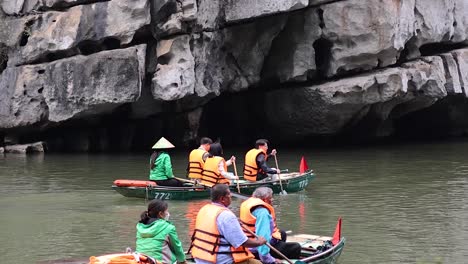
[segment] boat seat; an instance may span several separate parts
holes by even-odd
[[[319,246],[323,245],[325,241],[331,240],[332,238],[327,236],[323,236],[304,234],[297,234],[295,235],[291,235],[287,237],[287,242],[296,242],[300,244],[305,249],[315,249]]]

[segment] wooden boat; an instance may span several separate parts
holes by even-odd
[[[298,242],[301,246],[301,257],[298,259],[290,259],[291,263],[300,264],[306,263],[315,264],[335,264],[343,251],[346,239],[341,236],[341,228],[342,220],[340,216],[338,220],[333,236],[333,237],[306,234],[287,235],[287,242]],[[195,263],[190,257],[188,263]],[[288,260],[283,260],[283,263],[288,263]]]
[[[289,235],[287,241],[290,242],[297,242],[301,244],[302,248],[300,261],[302,262],[316,264],[332,264],[337,263],[338,259],[342,253],[346,240],[343,236],[336,245],[332,245],[328,242],[333,238],[314,235],[302,234],[297,235]],[[328,248],[327,245],[331,245]]]
[[[298,242],[302,245],[301,259],[290,259],[294,263],[324,264],[336,264],[344,248],[345,242],[344,236],[336,245],[324,250],[320,250],[320,247],[324,247],[330,237],[325,237],[303,234],[294,235],[288,238],[288,242]],[[111,258],[116,258],[130,260],[134,260],[136,264],[157,264],[149,258],[143,258],[147,256],[141,255],[138,256],[133,253],[118,253],[116,254],[112,254],[95,257],[91,257],[90,262],[78,262],[85,264],[103,264],[110,263]],[[196,263],[189,254],[187,261],[187,263]],[[282,263],[288,263],[285,259]],[[134,263],[129,261],[128,263]]]
[[[306,188],[309,184],[315,177],[312,170],[311,170],[301,174],[298,172],[289,173],[285,173],[280,175],[281,181],[281,185],[279,179],[256,182],[252,182],[244,180],[239,180],[240,193],[249,195],[252,194],[254,190],[258,187],[263,186],[270,187],[273,191],[273,193],[278,194],[282,191],[281,186],[286,192],[291,193],[300,191]],[[237,185],[236,181],[233,181],[233,185],[230,186],[231,191],[237,192]]]
[[[345,242],[346,240],[343,236],[336,245],[332,245],[323,250],[331,239],[331,237],[325,237],[313,235],[303,234],[296,235],[288,236],[287,242],[297,242],[301,244],[302,248],[301,255],[301,259],[289,259],[294,263],[325,264],[336,264],[344,248]],[[196,263],[192,258],[188,258],[187,263]],[[286,259],[281,263],[289,263]]]
[[[290,259],[294,263],[325,264],[336,264],[344,248],[346,239],[341,236],[341,220],[339,220],[333,239],[332,237],[313,235],[306,234],[288,235],[287,242],[295,242],[300,243],[302,247],[300,259]],[[120,254],[113,254],[96,257],[91,257],[90,260],[95,260],[94,262],[90,261],[89,264],[98,264],[109,263],[107,262],[98,262],[97,260],[104,260],[108,261],[110,257],[119,256],[119,257],[123,256],[132,259],[135,253],[124,253]],[[196,263],[189,253],[187,256],[187,263]],[[283,260],[283,263],[288,263],[287,260]],[[150,262],[144,262],[142,263],[155,264]],[[336,241],[334,245],[332,241]]]
[[[188,180],[185,182],[183,187],[179,187],[159,186],[155,183],[151,181],[123,180],[116,180],[112,186],[113,189],[124,196],[151,199],[187,200],[210,198],[210,189],[202,185],[196,185]],[[279,180],[271,180],[256,182],[251,182],[244,180],[239,180],[240,193],[250,195],[257,187],[264,186],[270,187],[276,194],[281,192],[281,185],[285,191],[291,193],[300,191],[306,188],[315,177],[312,171],[308,171],[302,174],[296,172],[281,174],[281,184]],[[237,183],[235,180],[230,187],[233,192],[237,192]]]

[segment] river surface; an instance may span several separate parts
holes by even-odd
[[[445,142],[389,146],[310,150],[278,150],[279,168],[287,168],[291,171],[297,171],[301,156],[305,156],[310,168],[314,168],[317,178],[302,192],[275,197],[274,204],[277,209],[279,227],[298,233],[332,235],[338,218],[342,216],[343,224],[342,234],[348,239],[339,263],[468,263],[468,142]],[[57,263],[61,260],[86,259],[90,256],[123,251],[127,247],[135,247],[135,225],[145,207],[144,199],[125,198],[110,188],[112,181],[119,178],[146,179],[147,173],[149,155],[100,155],[52,154],[28,156],[16,155],[0,156],[0,263]],[[190,236],[189,230],[200,207],[206,200],[192,201],[170,201],[169,206],[172,220],[178,229],[179,235],[187,249]],[[175,173],[179,176],[184,176],[188,153],[179,152],[172,155]],[[242,150],[225,149],[226,156],[233,154],[238,156],[237,164],[242,164]],[[232,208],[237,214],[240,201],[234,198]]]

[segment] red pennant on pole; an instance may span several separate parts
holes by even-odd
[[[342,221],[341,217],[339,217],[334,234],[332,240],[332,244],[334,245],[338,244],[341,239],[341,225]]]
[[[302,174],[307,171],[308,171],[308,166],[305,160],[304,156],[303,155],[300,162],[299,171]]]

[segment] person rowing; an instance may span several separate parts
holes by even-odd
[[[269,247],[265,245],[251,249],[254,255],[260,259],[264,263],[282,263],[281,258],[298,259],[301,254],[301,244],[294,242],[286,242],[287,234],[277,227],[275,210],[272,203],[273,199],[273,192],[271,188],[267,187],[258,187],[253,193],[251,197],[242,203],[240,207],[240,220],[244,228],[248,228],[251,232],[246,232],[247,236],[252,238],[255,234],[264,237],[271,245],[273,247],[283,254],[283,256],[274,251],[270,251]]]
[[[245,157],[244,174],[244,179],[253,182],[268,179],[276,180],[276,176],[281,172],[278,168],[270,168],[266,162],[269,157],[277,154],[276,149],[273,149],[271,153],[267,155],[268,147],[268,140],[264,139],[258,139],[255,144],[255,148],[248,151]]]

